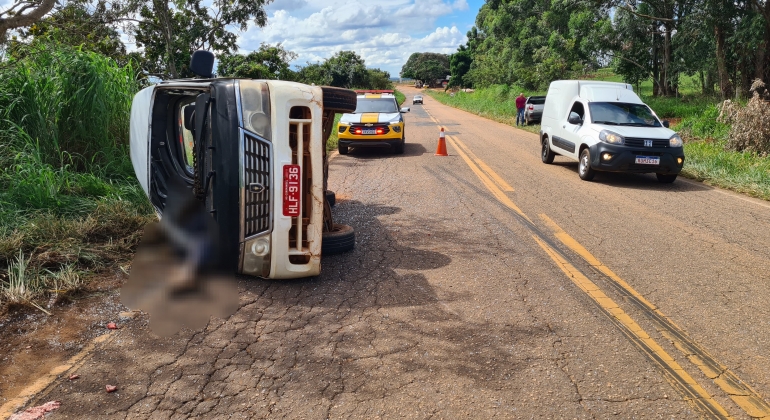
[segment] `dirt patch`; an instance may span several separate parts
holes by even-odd
[[[19,395],[24,389],[53,368],[62,364],[79,351],[93,338],[108,331],[106,325],[110,322],[118,322],[118,314],[126,309],[119,303],[119,288],[127,276],[119,271],[102,273],[98,277],[89,282],[91,286],[79,294],[65,298],[47,308],[52,313],[50,317],[39,310],[32,308],[13,308],[0,318],[0,381],[0,405]]]

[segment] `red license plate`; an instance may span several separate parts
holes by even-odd
[[[291,217],[300,217],[301,182],[301,169],[299,165],[283,165],[283,215]]]

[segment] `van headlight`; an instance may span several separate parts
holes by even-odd
[[[678,134],[674,134],[669,140],[669,146],[672,147],[681,147],[683,146],[683,142],[681,138]]]
[[[603,142],[611,144],[622,145],[624,144],[624,137],[618,134],[608,130],[602,130],[599,134],[599,139]]]

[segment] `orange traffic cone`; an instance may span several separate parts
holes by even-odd
[[[442,127],[441,126],[439,139],[438,141],[437,150],[435,154],[437,156],[448,156],[446,146],[444,128]]]

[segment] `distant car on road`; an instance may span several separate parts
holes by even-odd
[[[423,104],[423,99],[422,95],[415,95],[413,98],[413,104],[420,103],[418,104]]]
[[[533,122],[540,122],[541,120],[546,97],[544,96],[531,96],[527,98],[525,104],[525,108],[524,117],[526,125],[528,125]]]

